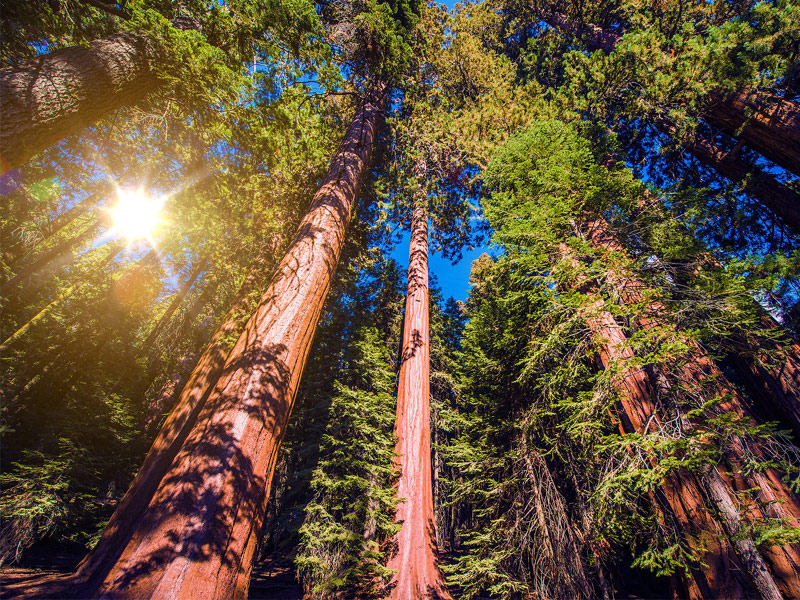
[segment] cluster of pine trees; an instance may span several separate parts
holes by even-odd
[[[793,1],[667,0],[582,3],[571,0],[482,0],[448,7],[418,0],[33,0],[0,2],[0,303],[0,434],[0,564],[30,564],[32,557],[75,555],[70,574],[43,579],[23,593],[73,598],[246,598],[254,567],[288,565],[309,598],[544,598],[800,598],[800,7]],[[446,300],[427,267],[431,250],[455,261],[486,238],[491,250],[473,262],[467,301]],[[407,271],[390,257],[403,231],[409,240]],[[125,229],[154,206],[157,213],[144,231]],[[118,208],[125,197],[136,204],[126,215]]]

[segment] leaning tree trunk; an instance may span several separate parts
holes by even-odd
[[[800,175],[800,106],[777,95],[758,90],[751,89],[732,93],[713,89],[707,97],[707,105],[701,116],[710,123],[722,129],[772,161],[795,174]],[[563,31],[571,31],[583,38],[590,49],[612,52],[623,36],[607,31],[593,24],[573,24],[566,15],[553,11],[547,11],[542,18],[545,22]]]
[[[192,599],[245,597],[276,460],[321,309],[339,259],[359,181],[367,168],[382,116],[386,84],[373,85],[356,114],[324,180],[289,249],[245,329],[228,356],[219,379],[200,412],[196,422],[146,508],[131,528],[130,541],[108,570],[104,580],[87,591],[92,595],[113,598],[153,598]]]
[[[104,191],[95,193],[76,203],[71,208],[55,218],[41,225],[37,233],[38,238],[36,245],[44,244],[60,231],[93,208],[108,197]],[[7,263],[13,268],[18,260],[29,252],[26,242],[20,239],[2,250]]]
[[[705,504],[701,483],[694,474],[685,469],[677,469],[664,478],[660,492],[652,496],[656,509],[663,513],[663,521],[669,519],[682,538],[701,558],[700,562],[692,566],[691,572],[682,577],[683,596],[696,600],[717,596],[731,598],[746,597],[751,587],[740,560],[725,532]],[[622,368],[613,383],[619,398],[619,408],[622,432],[643,434],[654,430],[657,426],[655,405],[652,400],[650,380],[645,370],[639,367]],[[635,362],[635,357],[621,328],[594,292],[588,291],[590,295],[595,297],[584,318],[596,347],[601,365],[604,369]],[[559,251],[576,267],[580,264],[563,243]],[[649,460],[655,465],[658,457],[650,456]]]
[[[0,153],[5,162],[3,170],[16,168],[35,155],[67,136],[77,132],[118,108],[136,103],[158,86],[158,80],[150,69],[148,43],[145,37],[131,33],[119,33],[94,42],[88,47],[73,47],[55,51],[26,61],[19,66],[0,69]]]
[[[795,233],[800,233],[800,195],[779,181],[773,176],[749,165],[743,160],[732,153],[723,151],[717,144],[696,132],[692,137],[681,137],[681,144],[702,163],[732,182],[743,185],[746,192],[774,213]],[[666,121],[657,121],[655,125],[661,132],[676,138],[679,134],[678,128]]]
[[[199,276],[205,268],[208,262],[208,258],[204,258],[198,264],[188,277],[159,320],[142,345],[142,347],[146,352],[156,339],[161,331],[185,298]]]
[[[665,478],[661,491],[682,536],[696,551],[701,552],[701,564],[693,565],[691,581],[687,581],[688,596],[694,598],[727,597],[748,597],[750,585],[739,573],[747,573],[753,586],[764,600],[780,600],[782,596],[764,560],[750,537],[739,537],[739,524],[742,520],[734,502],[720,478],[715,468],[705,468],[698,482],[695,475],[684,469],[679,469]],[[646,434],[661,426],[651,395],[651,387],[646,372],[640,368],[624,369],[616,386],[619,393],[625,431],[629,433]],[[611,314],[595,306],[594,315],[586,319],[600,350],[598,354],[604,368],[612,368],[616,364],[635,363],[636,359],[628,346],[626,337]],[[707,492],[727,531],[727,537],[705,505],[702,490]],[[651,460],[656,465],[658,458],[652,455]]]
[[[397,410],[395,425],[396,447],[400,471],[398,494],[401,500],[396,512],[396,519],[402,527],[393,540],[394,550],[387,567],[396,571],[391,584],[391,598],[397,600],[450,598],[438,565],[433,500],[431,460],[429,322],[428,259],[428,227],[425,197],[417,197],[413,211],[410,241],[408,287],[405,309],[401,363],[398,379]],[[418,163],[415,174],[419,183],[425,175],[423,163]]]
[[[749,352],[732,358],[738,374],[752,395],[760,399],[762,412],[772,416],[783,426],[795,432],[796,439],[800,441],[800,344],[791,340],[781,331],[775,339],[763,341],[749,339],[742,342],[747,344]],[[587,235],[595,246],[616,253],[625,251],[604,219],[597,219],[588,226]],[[623,299],[627,304],[642,303],[647,292],[646,286],[634,277],[621,274],[610,273],[613,284],[619,287]],[[692,344],[693,350],[703,355],[702,364],[708,364],[709,376],[724,378],[715,363],[706,356],[704,352]],[[658,327],[657,319],[645,317],[638,320],[641,327]],[[761,319],[766,330],[774,330],[779,327],[770,317],[766,316]],[[663,312],[663,306],[651,303],[648,310],[652,316]],[[745,402],[741,401],[742,410],[750,416],[750,411]],[[757,359],[752,354],[753,350],[759,351]],[[800,518],[800,506],[797,511]],[[737,392],[734,397],[740,397]]]
[[[0,352],[4,352],[11,346],[24,336],[30,329],[40,322],[57,306],[72,295],[76,291],[82,288],[88,282],[82,281],[70,286],[18,329],[0,344]],[[102,261],[96,270],[98,271],[102,269],[115,259],[118,254],[123,250],[124,246],[120,245],[112,245],[110,254]]]
[[[86,597],[105,577],[129,542],[140,517],[149,503],[195,423],[198,415],[223,370],[229,347],[228,340],[233,336],[238,336],[244,328],[244,318],[252,308],[251,297],[261,278],[272,246],[265,243],[259,252],[237,294],[233,304],[216,330],[180,391],[175,407],[160,430],[140,470],[116,509],[96,546],[78,566],[74,580],[81,585],[76,596]]]
[[[793,431],[795,444],[800,445],[800,344],[790,339],[762,342],[755,346],[751,340],[745,340],[749,345],[745,352],[732,358],[737,373],[753,397],[757,399],[760,406],[766,408],[770,420],[775,420]],[[766,328],[773,329],[777,327],[770,317],[765,316],[762,320]],[[760,350],[755,357],[752,353],[753,349]]]
[[[34,261],[20,270],[11,278],[0,286],[0,296],[7,297],[11,296],[14,289],[60,259],[62,259],[59,263],[63,268],[75,261],[70,254],[70,260],[62,260],[77,246],[90,241],[104,224],[101,219],[96,219],[89,226],[76,236],[65,239],[46,250]]]
[[[711,92],[707,108],[701,115],[704,119],[742,141],[765,157],[795,174],[800,176],[800,106],[771,93],[755,90],[746,90],[729,94],[719,91]]]
[[[741,517],[725,511],[730,503],[718,504],[721,486],[728,485],[733,489],[750,494],[753,489],[758,491],[757,499],[767,503],[767,508],[763,509],[753,502],[746,509],[763,519],[778,518],[794,525],[800,524],[800,503],[796,494],[788,487],[781,474],[774,467],[766,467],[763,472],[746,467],[748,451],[761,461],[769,461],[773,459],[760,440],[754,439],[745,441],[737,435],[731,435],[723,452],[733,467],[733,473],[720,475],[716,470],[706,470],[704,484],[731,535],[738,554],[743,561],[755,584],[762,594],[770,596],[770,588],[760,577],[762,569],[756,562],[751,549],[746,547],[728,525],[741,522]],[[625,304],[644,304],[646,314],[636,319],[638,327],[647,329],[668,331],[689,348],[686,360],[676,368],[676,374],[684,385],[689,387],[693,394],[706,398],[725,398],[720,404],[720,410],[754,425],[757,420],[740,394],[731,386],[715,362],[696,342],[686,339],[672,327],[663,323],[664,306],[649,298],[646,286],[631,273],[608,270],[607,280],[616,288]],[[788,597],[800,596],[800,547],[796,545],[763,547],[764,557],[772,569],[773,580]],[[588,225],[587,236],[595,247],[616,253],[625,252],[604,219],[597,219]]]

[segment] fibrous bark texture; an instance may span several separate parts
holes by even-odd
[[[784,428],[793,430],[795,444],[800,442],[800,344],[792,340],[778,341],[765,342],[759,346],[758,361],[749,353],[734,357],[734,365],[751,395],[758,399],[760,407],[766,410],[770,420],[778,420]],[[763,317],[765,327],[773,329],[777,327],[770,317]],[[753,350],[752,345],[747,350]]]
[[[237,295],[236,300],[215,332],[182,388],[175,407],[160,430],[140,470],[113,514],[96,546],[78,566],[75,577],[78,586],[75,596],[88,598],[105,577],[129,542],[141,516],[195,423],[198,415],[221,373],[228,353],[226,339],[241,332],[243,328],[240,315],[248,304],[247,299],[262,276],[263,266],[266,261],[265,245],[256,258]]]
[[[703,473],[702,484],[730,535],[737,553],[754,586],[763,598],[779,598],[778,589],[789,597],[800,596],[800,546],[796,544],[781,546],[764,546],[760,554],[750,539],[737,534],[742,517],[738,511],[730,512],[735,505],[727,489],[754,495],[756,501],[748,504],[744,510],[758,520],[777,518],[796,526],[800,521],[800,502],[775,468],[768,467],[761,470],[748,468],[747,463],[751,455],[757,460],[768,462],[774,459],[759,439],[743,439],[737,435],[731,435],[724,450],[725,458],[733,468],[731,474],[722,475],[715,469],[709,468]],[[676,375],[685,386],[704,399],[725,398],[719,409],[751,424],[757,423],[757,419],[737,390],[731,386],[715,362],[697,342],[688,339],[663,321],[666,308],[657,301],[648,300],[647,287],[631,273],[619,273],[609,269],[607,276],[609,283],[616,287],[624,303],[631,304],[646,304],[645,315],[637,318],[637,326],[646,329],[661,329],[680,339],[689,349],[685,362],[676,367]],[[595,246],[612,252],[624,252],[621,245],[602,218],[589,223],[587,236]],[[679,412],[687,427],[692,426],[679,407]],[[612,319],[608,327],[618,327]],[[724,495],[728,498],[724,503],[720,500]],[[624,341],[624,335],[620,330],[618,334]]]
[[[366,170],[381,119],[386,86],[378,83],[370,90],[356,114],[320,188],[256,310],[226,360],[223,371],[188,436],[131,533],[129,542],[93,594],[109,598],[231,599],[247,597],[250,574],[277,457],[315,329],[342,248],[360,178]]]
[[[701,557],[701,561],[694,565],[690,576],[683,577],[681,595],[693,599],[718,597],[741,598],[750,596],[750,585],[743,573],[743,566],[725,532],[706,506],[701,485],[695,476],[686,469],[678,469],[664,479],[661,489],[654,497],[666,519],[670,521],[684,539]],[[622,370],[615,384],[619,397],[619,406],[623,432],[644,434],[655,430],[659,425],[651,393],[652,389],[646,371],[638,366]],[[607,369],[616,364],[635,363],[635,357],[620,326],[609,312],[601,309],[602,301],[598,300],[586,320],[598,349],[602,366]]]
[[[402,525],[393,541],[395,548],[387,566],[396,571],[392,581],[391,598],[397,600],[434,599],[450,599],[438,566],[432,485],[431,454],[428,257],[428,227],[425,200],[418,198],[413,213],[410,241],[408,291],[406,300],[401,363],[399,371],[395,428],[397,443],[395,451],[399,458],[400,476],[397,493],[401,500],[397,509],[396,520]],[[424,169],[417,181],[422,181]]]
[[[708,108],[702,115],[704,119],[742,141],[765,157],[795,174],[800,176],[800,107],[795,103],[785,100],[777,95],[761,91],[748,90],[727,94],[717,91],[710,94]]]
[[[130,33],[120,33],[94,42],[88,47],[74,47],[56,51],[29,60],[18,66],[0,69],[0,153],[5,162],[4,169],[14,169],[61,139],[78,131],[118,108],[135,103],[158,85],[158,80],[150,70],[147,42],[144,37]]]
[[[800,232],[800,195],[781,183],[771,175],[752,167],[731,152],[725,152],[717,144],[696,132],[691,138],[682,137],[681,144],[702,163],[732,182],[744,185],[744,190],[779,217],[784,223],[796,233]],[[663,121],[655,124],[661,131],[673,137],[680,135],[676,126]]]
[[[771,93],[753,89],[732,93],[716,90],[712,91],[707,98],[707,109],[700,115],[710,123],[724,130],[775,163],[800,176],[800,106]],[[552,26],[564,31],[572,31],[584,39],[590,49],[613,52],[622,36],[614,32],[607,31],[593,24],[574,23],[566,15],[553,11],[544,13],[543,19]]]

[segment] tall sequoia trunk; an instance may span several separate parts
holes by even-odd
[[[228,355],[228,338],[240,335],[244,327],[244,315],[249,314],[250,298],[262,277],[272,246],[266,243],[259,252],[237,294],[236,299],[212,337],[180,391],[175,407],[160,430],[137,475],[117,507],[96,546],[79,565],[76,571],[76,582],[86,581],[87,585],[78,591],[77,596],[84,597],[103,580],[129,542],[138,521],[194,425],[198,415],[213,387],[219,378]]]
[[[761,400],[761,410],[787,428],[795,431],[796,440],[800,440],[800,344],[789,339],[764,341],[762,346],[755,346],[763,349],[758,362],[750,353],[732,357],[738,373],[750,393]],[[622,245],[611,232],[609,225],[601,218],[589,224],[587,235],[595,246],[614,252],[624,252]],[[610,273],[612,283],[619,286],[623,299],[627,303],[642,303],[647,287],[634,277]],[[695,344],[692,349],[703,356],[701,363],[708,364],[713,376],[725,380],[718,368]],[[762,321],[766,329],[777,329],[778,325],[769,316],[763,316]],[[654,318],[639,318],[640,326],[645,327],[659,326]],[[664,308],[656,304],[650,304],[649,313],[656,316]],[[741,401],[741,410],[753,417],[745,402]],[[758,341],[745,340],[751,351]],[[772,352],[775,356],[768,356],[766,352]]]
[[[660,492],[681,535],[696,551],[701,551],[701,564],[693,565],[692,580],[687,580],[687,595],[691,598],[734,597],[748,597],[751,583],[763,599],[780,600],[782,596],[763,558],[749,537],[738,539],[739,524],[741,519],[735,504],[715,469],[707,468],[700,480],[686,469],[680,469],[666,477]],[[624,369],[616,384],[625,431],[629,433],[645,434],[655,430],[661,425],[651,394],[651,387],[647,373],[640,368]],[[635,363],[635,358],[620,327],[609,312],[599,309],[600,301],[594,308],[594,315],[585,319],[600,349],[599,354],[602,366],[607,369],[616,364]],[[705,506],[703,490],[711,496],[712,504],[725,525],[726,533]],[[743,572],[749,574],[750,582],[742,576]],[[650,457],[654,464],[658,458]]]
[[[795,525],[800,523],[800,500],[782,479],[782,475],[774,468],[767,468],[762,472],[748,469],[746,465],[748,452],[752,452],[759,460],[768,460],[772,458],[757,439],[745,441],[736,435],[730,435],[728,447],[723,449],[727,459],[734,468],[731,476],[721,475],[715,470],[705,472],[704,485],[734,540],[738,555],[745,563],[756,587],[766,597],[772,597],[769,586],[758,577],[762,570],[754,561],[758,558],[729,527],[734,522],[737,528],[742,517],[726,512],[729,503],[718,504],[721,491],[726,485],[739,491],[758,489],[757,498],[770,504],[766,511],[753,504],[746,508],[758,518],[781,518]],[[609,271],[606,278],[618,290],[623,301],[628,304],[646,304],[646,315],[636,319],[638,326],[646,329],[667,328],[689,347],[686,363],[678,367],[676,373],[684,384],[689,386],[698,396],[710,398],[717,397],[726,398],[719,406],[725,412],[753,423],[758,422],[745,401],[731,385],[714,361],[696,342],[682,338],[681,334],[660,321],[665,308],[656,301],[647,301],[647,287],[632,274]],[[800,546],[764,547],[764,558],[771,568],[774,581],[788,597],[800,596]],[[624,251],[604,220],[599,219],[589,224],[587,235],[594,246],[614,252]]]
[[[800,176],[800,106],[768,92],[753,90],[746,90],[729,94],[719,91],[710,93],[708,108],[702,114],[703,118],[749,146],[770,160],[795,174]]]
[[[176,331],[175,336],[176,339],[183,339],[192,324],[201,312],[214,298],[219,282],[215,280],[210,282],[204,287],[203,291],[195,300],[185,313],[181,322]]]
[[[395,518],[402,526],[392,543],[395,548],[387,566],[396,571],[392,581],[391,598],[397,600],[436,599],[450,599],[443,577],[438,567],[433,500],[431,462],[429,320],[428,259],[428,222],[425,197],[416,197],[413,212],[410,240],[408,287],[405,309],[401,363],[398,379],[397,408],[395,431],[397,439],[396,451],[400,469],[398,495],[401,499]],[[414,171],[418,181],[422,182],[425,175],[424,161],[420,161]]]
[[[745,191],[774,213],[795,233],[800,233],[800,194],[792,190],[769,174],[754,168],[741,159],[731,153],[724,151],[712,141],[696,132],[691,138],[681,138],[682,145],[702,163],[734,183],[742,184]],[[673,137],[679,136],[678,128],[666,121],[658,121],[655,126],[662,132]]]
[[[88,47],[67,48],[33,58],[17,66],[0,69],[0,114],[4,115],[0,123],[0,153],[5,161],[4,170],[16,168],[35,155],[67,136],[77,132],[118,108],[136,103],[158,86],[158,80],[150,69],[148,45],[146,37],[126,32],[95,41]]]
[[[342,248],[360,178],[366,171],[382,116],[386,86],[380,82],[372,87],[359,109],[310,208],[258,306],[225,362],[222,374],[204,404],[195,423],[160,484],[135,524],[119,523],[130,528],[129,541],[108,566],[104,579],[84,590],[84,594],[114,598],[228,599],[245,597],[276,460],[317,322]]]
[[[722,129],[772,161],[795,174],[800,175],[800,106],[777,95],[758,90],[751,89],[732,93],[714,90],[709,94],[707,105],[701,116],[710,123]],[[612,52],[623,36],[607,31],[593,24],[573,24],[566,15],[553,11],[544,13],[543,20],[552,26],[564,31],[572,31],[584,39],[590,49]]]
[[[784,426],[792,430],[795,443],[800,445],[800,344],[792,340],[780,341],[773,340],[756,347],[761,351],[757,360],[750,352],[733,357],[733,363],[739,376],[752,396],[757,399],[760,407],[767,409],[768,419],[778,421]],[[776,326],[770,317],[763,317],[765,326],[772,329]],[[752,350],[752,343],[748,340],[750,347],[746,350]],[[775,355],[767,355],[768,351]]]
[[[188,376],[194,372],[194,368],[198,363],[197,354],[189,353],[180,359],[174,373],[169,376],[151,401],[147,405],[147,410],[142,421],[143,430],[147,437],[153,437],[158,433],[156,429],[165,413],[172,410],[176,403],[177,397],[183,390]]]
[[[733,546],[720,525],[706,506],[701,485],[694,474],[685,469],[678,469],[665,478],[659,494],[653,494],[652,498],[664,521],[668,519],[688,545],[700,554],[701,561],[692,567],[691,573],[682,578],[683,589],[680,595],[693,599],[720,597],[732,598],[747,597],[751,584],[743,574],[743,566]],[[646,433],[658,426],[648,373],[641,368],[623,368],[615,380],[614,386],[619,396],[619,409],[622,431],[626,433]],[[635,357],[621,328],[612,315],[603,308],[603,303],[594,292],[588,291],[595,299],[584,318],[591,332],[603,369],[635,361]],[[565,244],[559,249],[564,256],[572,255]],[[570,260],[575,267],[579,264],[573,256]],[[650,460],[655,463],[657,457],[651,455]]]

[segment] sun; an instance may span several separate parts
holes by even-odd
[[[123,189],[117,191],[118,198],[116,203],[110,210],[114,230],[129,242],[145,239],[151,242],[156,229],[163,223],[161,213],[163,206],[163,199],[152,197],[145,193],[143,189],[139,188],[135,190]]]

